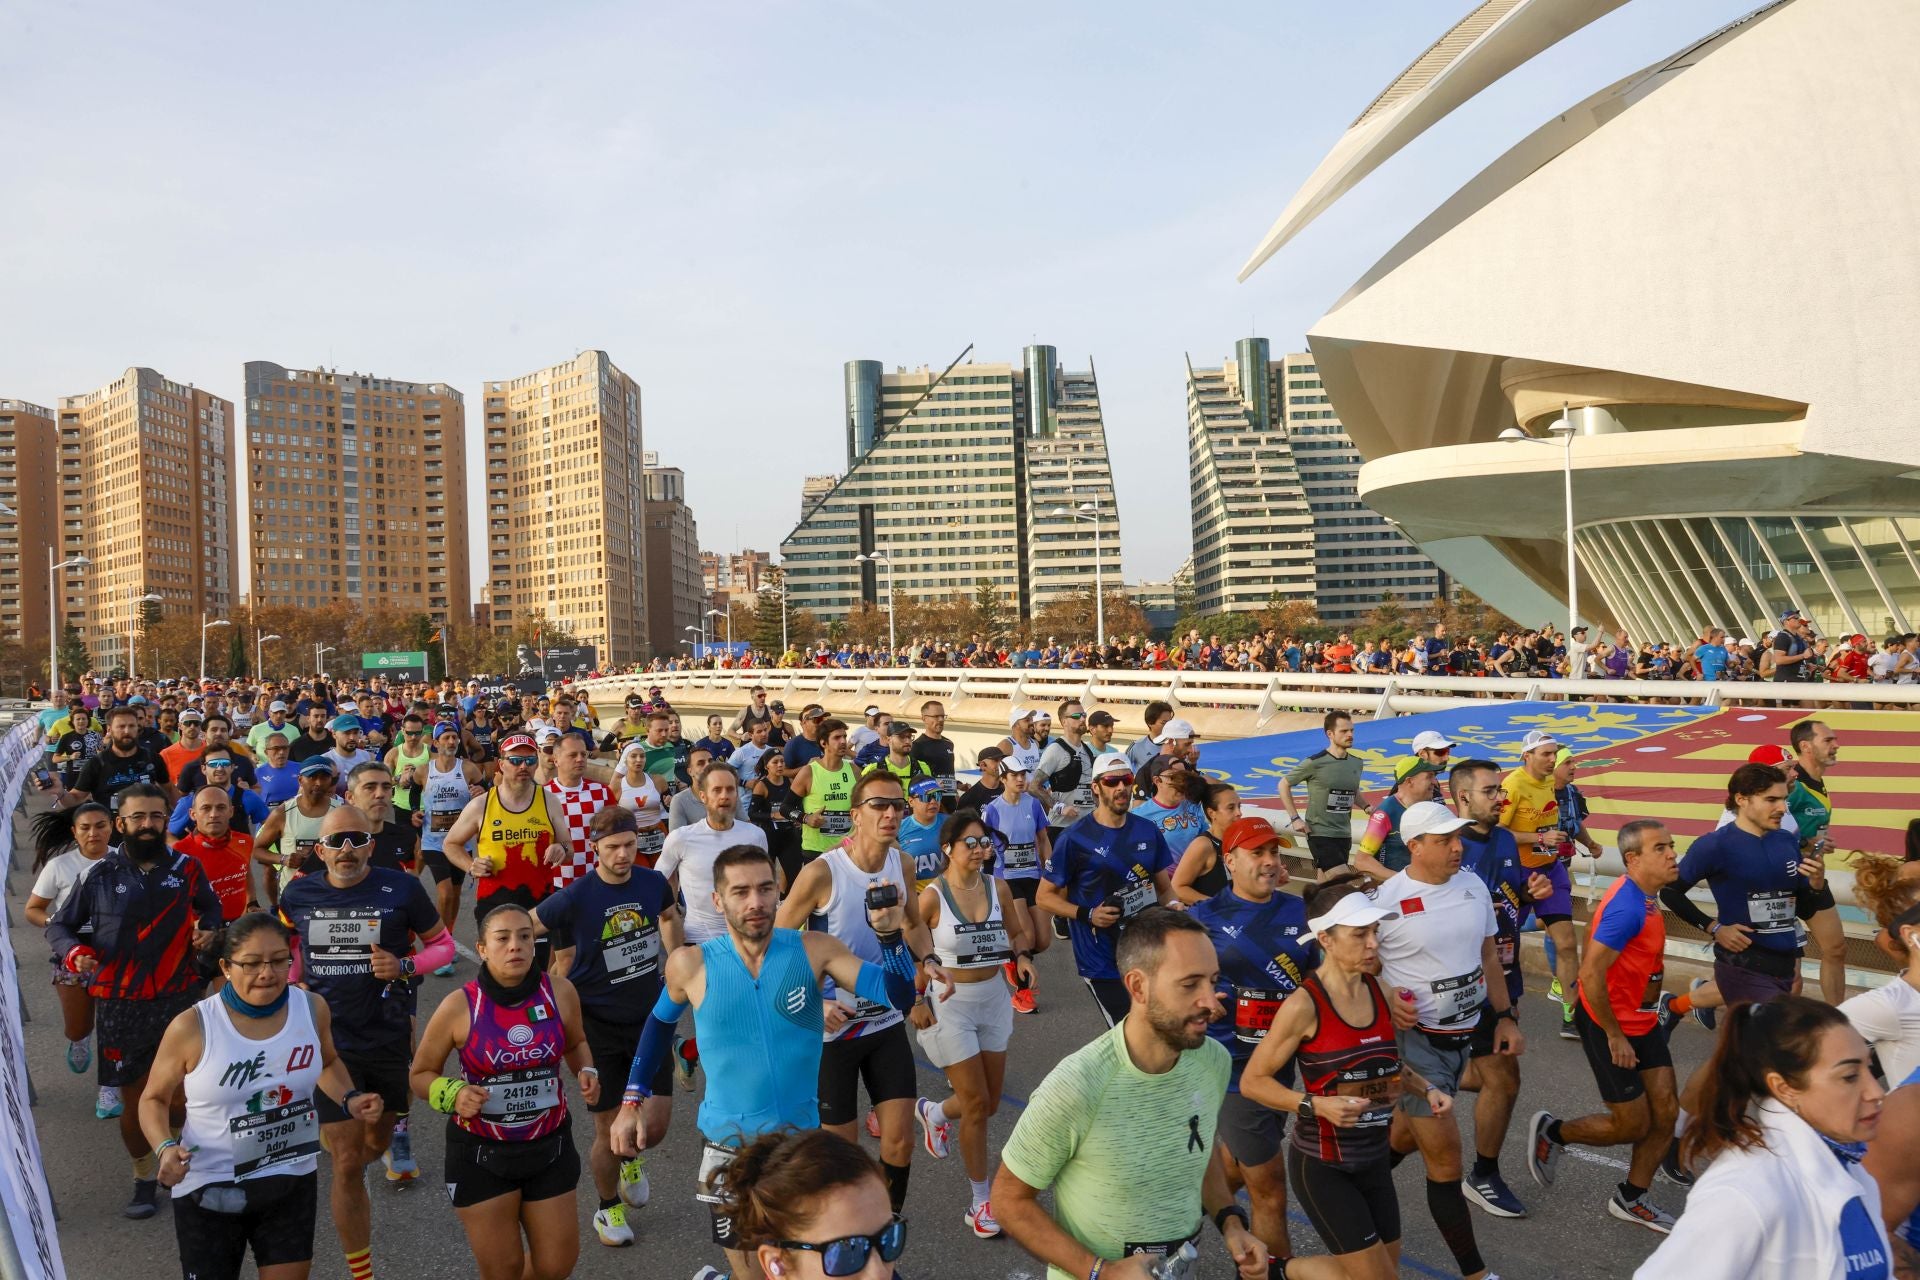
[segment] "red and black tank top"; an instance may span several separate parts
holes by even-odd
[[[1336,1167],[1352,1169],[1385,1159],[1392,1111],[1400,1089],[1401,1065],[1389,1008],[1377,982],[1370,976],[1362,976],[1372,1001],[1373,1017],[1368,1025],[1356,1028],[1340,1016],[1317,976],[1307,976],[1302,985],[1315,1005],[1317,1028],[1313,1036],[1300,1044],[1294,1056],[1302,1091],[1315,1097],[1366,1097],[1373,1103],[1357,1125],[1344,1129],[1309,1117],[1294,1124],[1293,1141],[1304,1154]]]

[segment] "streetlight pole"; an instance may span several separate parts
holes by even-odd
[[[138,614],[138,606],[148,603],[163,602],[163,597],[156,593],[138,594],[138,587],[129,588],[128,650],[127,675],[130,683],[136,680],[135,656],[136,630]]]
[[[874,563],[883,567],[885,574],[885,591],[887,599],[888,632],[889,646],[888,667],[893,666],[897,659],[897,638],[895,630],[895,603],[892,582],[891,558],[883,548],[873,552],[855,556],[856,561]]]
[[[727,640],[730,658],[732,655],[732,643],[731,612],[730,608],[724,615],[719,609],[709,609],[702,614],[703,626],[707,618],[716,618],[724,616],[727,622]]]
[[[1563,404],[1562,417],[1549,428],[1552,433],[1561,437],[1563,456],[1563,475],[1564,539],[1566,548],[1568,609],[1567,634],[1570,642],[1574,631],[1579,626],[1577,554],[1575,540],[1572,446],[1575,430],[1570,418],[1569,405]],[[1550,440],[1529,434],[1517,427],[1510,427],[1500,433],[1498,439],[1504,442],[1532,442],[1551,444]]]
[[[1077,509],[1056,508],[1051,513],[1054,517],[1092,523],[1094,531],[1095,569],[1096,646],[1103,651],[1105,646],[1104,615],[1104,595],[1101,548],[1100,519],[1097,506],[1092,500],[1078,505]]]
[[[315,675],[324,674],[323,666],[324,654],[336,651],[335,647],[322,645],[316,642],[315,647]]]
[[[203,620],[200,635],[200,683],[204,685],[206,678],[206,655],[207,633],[211,628],[232,626],[230,620],[225,619],[207,620],[207,613],[203,610]]]
[[[48,574],[49,592],[49,697],[57,697],[61,686],[58,677],[58,660],[59,626],[57,604],[59,585],[58,574],[60,570],[70,568],[83,570],[91,566],[91,562],[83,553],[55,564],[53,547],[48,546],[49,568]]]
[[[263,647],[265,642],[282,640],[281,636],[277,634],[269,634],[263,635],[256,629],[256,662],[255,679],[264,681],[264,670]]]

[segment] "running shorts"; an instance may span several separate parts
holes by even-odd
[[[1603,1101],[1610,1104],[1631,1102],[1644,1094],[1643,1073],[1660,1068],[1673,1068],[1666,1034],[1657,1026],[1646,1034],[1627,1036],[1638,1061],[1635,1068],[1622,1068],[1613,1063],[1605,1030],[1594,1020],[1582,1003],[1576,1002],[1574,1023]]]
[[[930,1062],[943,1070],[985,1052],[1005,1052],[1011,1037],[1013,1017],[1008,986],[998,973],[985,980],[955,984],[951,998],[933,1003],[934,1025],[918,1032],[919,1045]]]
[[[1258,1166],[1267,1164],[1282,1152],[1286,1119],[1283,1114],[1248,1098],[1238,1091],[1229,1091],[1225,1096],[1218,1115],[1217,1131],[1226,1148],[1242,1166]]]
[[[390,1045],[361,1050],[339,1050],[339,1060],[346,1068],[356,1090],[380,1095],[386,1115],[403,1116],[409,1112],[412,1097],[410,1073],[412,1055],[405,1041]],[[315,1110],[321,1125],[339,1123],[352,1119],[351,1115],[323,1091],[316,1089],[314,1097]]]
[[[147,1076],[164,1033],[173,1018],[197,1002],[198,992],[187,992],[147,999],[100,998],[94,1002],[98,1055],[97,1078],[100,1085],[127,1088]]]
[[[582,1007],[583,1030],[594,1066],[601,1081],[600,1100],[589,1108],[590,1114],[617,1110],[621,1103],[624,1084],[629,1075],[644,1023],[626,1023],[601,1019],[592,1010]],[[676,1065],[668,1054],[649,1085],[653,1096],[671,1099]]]
[[[1450,1095],[1456,1095],[1469,1058],[1471,1036],[1434,1035],[1418,1029],[1398,1032],[1397,1040],[1403,1065],[1427,1081],[1430,1086]],[[1406,1089],[1400,1095],[1398,1106],[1412,1118],[1429,1118],[1433,1115],[1425,1091]]]
[[[1289,1142],[1285,1152],[1285,1162],[1294,1197],[1332,1255],[1352,1254],[1379,1244],[1390,1244],[1400,1239],[1400,1215],[1389,1161],[1383,1158],[1356,1169],[1343,1169],[1313,1158]]]
[[[1490,1002],[1483,1002],[1480,1011],[1480,1018],[1469,1038],[1469,1058],[1479,1058],[1495,1054],[1495,1035],[1497,1028],[1497,1016]],[[1519,1006],[1516,1000],[1512,1006],[1517,1023]]]
[[[430,849],[422,847],[421,858],[436,884],[450,881],[457,886],[464,885],[468,873],[452,863],[447,857],[443,849]]]
[[[1316,868],[1320,873],[1346,866],[1351,856],[1352,838],[1350,834],[1345,836],[1319,836],[1308,834],[1307,839],[1308,848]]]
[[[1553,887],[1548,897],[1535,903],[1532,909],[1543,926],[1563,921],[1570,921],[1573,913],[1570,876],[1567,863],[1557,858],[1541,870]]]
[[[1021,879],[1005,878],[1006,885],[1015,899],[1026,904],[1031,908],[1036,904],[1038,877]]]
[[[1092,993],[1109,1028],[1113,1027],[1126,1017],[1131,1005],[1131,999],[1121,979],[1088,979],[1083,979]]]
[[[819,1112],[821,1126],[850,1124],[859,1118],[858,1089],[863,1083],[870,1103],[875,1104],[898,1099],[918,1098],[916,1069],[905,1023],[898,1023],[886,1030],[858,1037],[827,1042],[823,1045],[818,1078]]]
[[[244,1181],[248,1206],[238,1214],[214,1213],[201,1207],[200,1190],[172,1199],[172,1212],[182,1273],[197,1280],[240,1280],[249,1250],[257,1269],[311,1261],[317,1213],[317,1172],[300,1175],[265,1176]]]
[[[444,1179],[448,1196],[455,1209],[465,1208],[518,1191],[524,1203],[574,1194],[580,1180],[582,1164],[568,1123],[545,1137],[528,1142],[496,1142],[482,1139],[461,1128],[449,1117],[446,1132]]]
[[[1810,919],[1821,910],[1834,909],[1837,904],[1830,886],[1824,885],[1817,889],[1809,889],[1800,896],[1800,902],[1796,914],[1799,919],[1806,920]]]

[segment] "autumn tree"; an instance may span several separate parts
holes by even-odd
[[[1058,637],[1062,643],[1093,642],[1097,637],[1100,619],[1096,613],[1093,588],[1089,587],[1052,601],[1035,614],[1032,621],[1033,632],[1037,638]],[[1104,594],[1104,614],[1105,634],[1109,639],[1148,632],[1149,625],[1143,612],[1124,589],[1109,589]]]
[[[1284,597],[1277,589],[1271,594],[1258,616],[1260,629],[1275,631],[1279,638],[1294,637],[1312,637],[1323,628],[1315,606],[1310,600]]]

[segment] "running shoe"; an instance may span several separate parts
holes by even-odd
[[[602,1245],[609,1247],[623,1247],[633,1245],[635,1238],[634,1233],[626,1220],[626,1205],[616,1202],[611,1208],[598,1210],[593,1217],[593,1228]]]
[[[985,1202],[971,1207],[963,1216],[966,1224],[978,1238],[988,1239],[1002,1235],[1001,1227],[992,1215],[990,1203]]]
[[[134,1220],[143,1220],[151,1218],[158,1212],[157,1194],[158,1180],[147,1180],[135,1179],[132,1198],[123,1209],[123,1217]]]
[[[1056,915],[1052,917],[1052,931],[1055,938],[1061,941],[1070,941],[1068,923],[1064,917]]]
[[[637,1156],[622,1163],[619,1172],[619,1197],[626,1206],[637,1208],[644,1207],[650,1200],[650,1183],[646,1169],[646,1160],[644,1156]]]
[[[692,1280],[729,1280],[728,1274],[710,1265],[702,1267],[694,1276]]]
[[[1670,1234],[1675,1224],[1675,1217],[1653,1203],[1647,1194],[1629,1201],[1617,1187],[1609,1198],[1607,1208],[1610,1215],[1623,1221],[1634,1223],[1662,1235]]]
[[[870,1109],[865,1116],[864,1126],[868,1135],[876,1139],[881,1138],[881,1131],[876,1111]]]
[[[385,1176],[390,1183],[403,1186],[417,1178],[418,1168],[412,1152],[407,1117],[401,1117],[395,1123],[388,1149],[383,1153],[382,1160],[385,1167]]]
[[[1574,1021],[1574,1009],[1572,1003],[1563,1006],[1563,1011],[1559,1029],[1559,1037],[1564,1040],[1577,1041],[1580,1037]]]
[[[1717,1029],[1717,1008],[1701,1008],[1696,1004],[1692,1010],[1692,1017],[1702,1028],[1711,1033]],[[1689,994],[1696,997],[1700,988],[1708,984],[1710,980],[1705,978],[1696,978],[1689,983]]]
[[[113,1086],[100,1086],[98,1090],[95,1110],[96,1118],[105,1120],[120,1116],[123,1111],[123,1103],[120,1090]]]
[[[1549,1137],[1546,1130],[1555,1121],[1550,1112],[1542,1110],[1535,1113],[1531,1122],[1527,1160],[1529,1172],[1535,1182],[1542,1187],[1550,1187],[1554,1183],[1558,1162],[1564,1148]]]
[[[1659,1167],[1660,1174],[1675,1185],[1685,1188],[1693,1186],[1695,1180],[1695,1176],[1678,1163],[1678,1146],[1676,1140],[1663,1158]]]
[[[1567,1003],[1561,985],[1557,977],[1551,980],[1548,993],[1550,999],[1563,1005]]]
[[[1677,1023],[1681,1015],[1674,1014],[1672,1004],[1678,998],[1671,993],[1663,992],[1658,998],[1656,1014],[1657,1025],[1663,1035],[1670,1035],[1671,1030]]]
[[[953,1125],[945,1117],[938,1105],[923,1097],[916,1102],[916,1116],[923,1131],[924,1146],[930,1155],[937,1159],[943,1159],[950,1155]]]
[[[451,976],[454,972],[454,963],[450,961],[432,971],[434,976],[444,977]]]
[[[1016,989],[1011,996],[1011,1005],[1014,1012],[1024,1014],[1034,1014],[1037,1010],[1035,996],[1031,989]]]
[[[1527,1208],[1513,1193],[1497,1171],[1483,1176],[1469,1176],[1462,1181],[1462,1189],[1465,1197],[1491,1215],[1506,1218],[1524,1218],[1528,1216]]]
[[[676,1039],[673,1055],[677,1072],[682,1085],[687,1088],[692,1085],[696,1068],[699,1062],[699,1054],[696,1040],[692,1038]]]
[[[66,1061],[70,1071],[76,1074],[84,1073],[91,1063],[92,1054],[90,1041],[86,1039],[75,1041],[69,1041],[66,1052]]]

